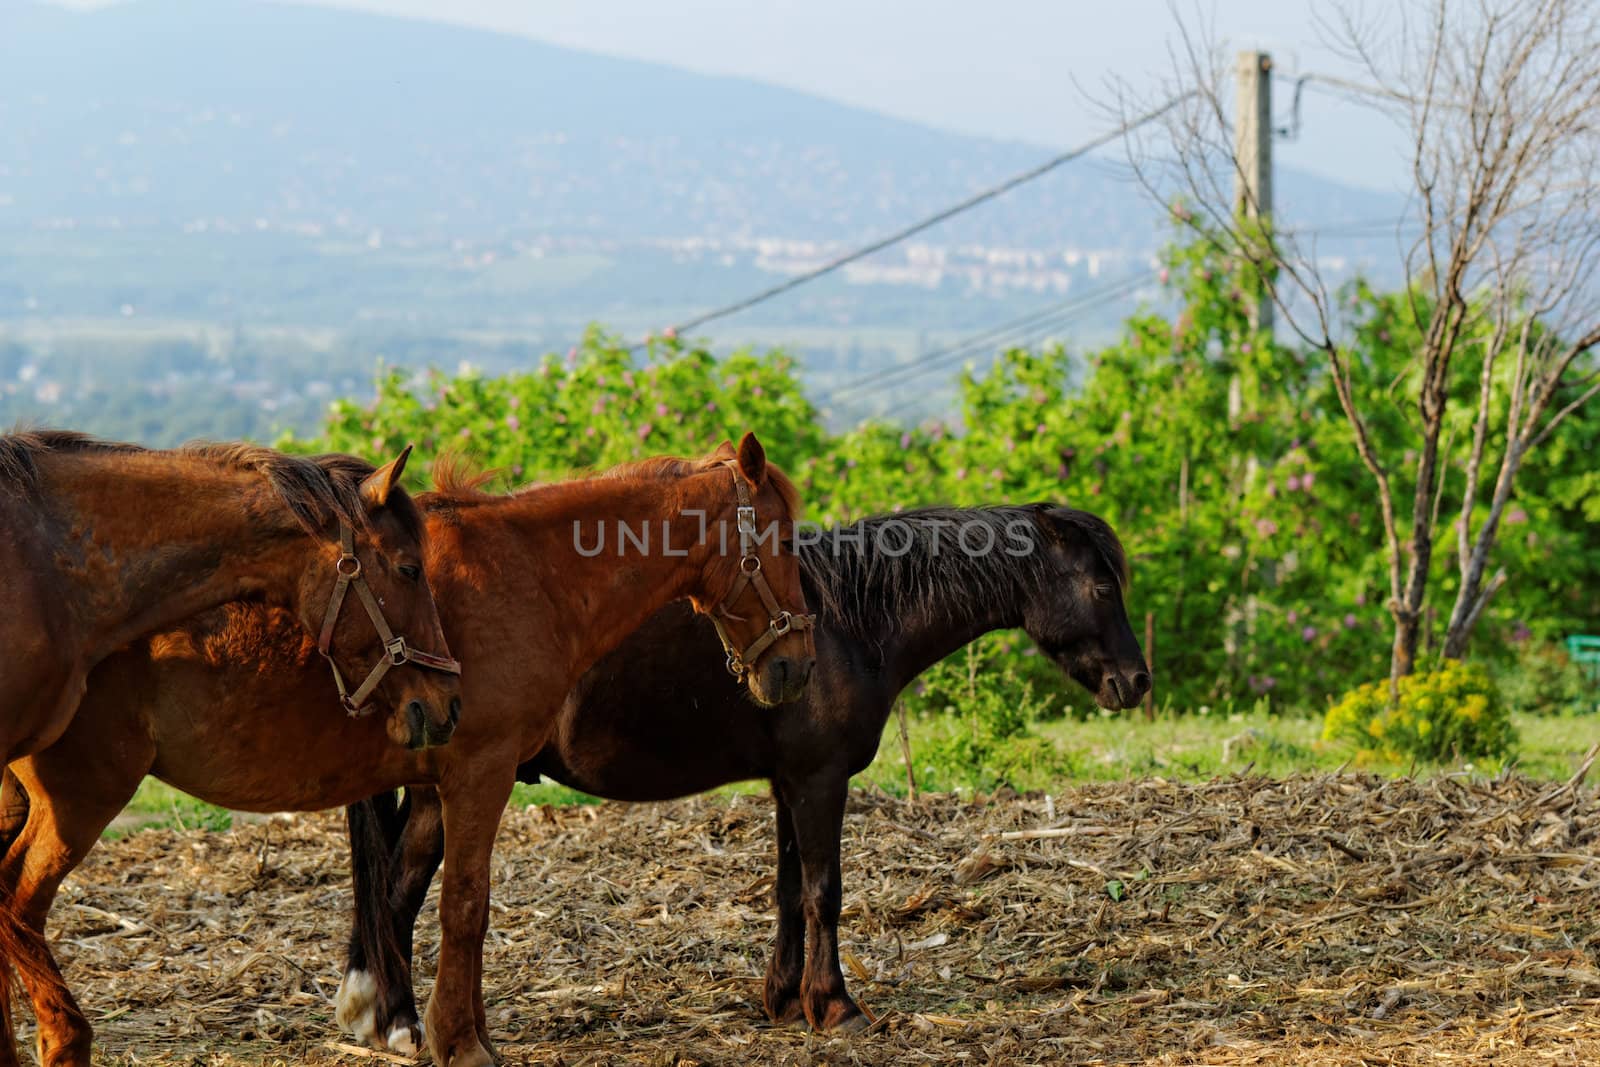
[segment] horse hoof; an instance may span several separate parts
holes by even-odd
[[[857,1011],[857,1013],[829,1026],[826,1031],[831,1035],[849,1036],[864,1032],[872,1025],[866,1015]]]
[[[381,1049],[382,1045],[377,1043],[376,1001],[377,987],[374,978],[366,971],[356,970],[345,973],[335,997],[335,1020],[340,1029],[351,1034],[362,1044]]]
[[[414,1058],[423,1044],[420,1027],[415,1024],[396,1023],[391,1029],[386,1039],[388,1049],[396,1054]]]

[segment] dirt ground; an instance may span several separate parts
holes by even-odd
[[[486,975],[489,1021],[506,1064],[770,1064],[1074,1063],[1243,1064],[1600,1063],[1600,795],[1580,782],[1413,780],[1324,774],[1281,781],[1242,777],[1192,785],[1153,780],[1077,788],[1052,796],[904,800],[857,792],[847,817],[844,939],[849,984],[877,1021],[867,1034],[845,1039],[768,1026],[758,1008],[771,916],[773,834],[766,800],[722,797],[662,805],[527,810],[508,814],[500,834]],[[338,984],[349,905],[343,822],[332,814],[248,824],[226,833],[150,831],[104,845],[64,890],[52,927],[67,974],[98,1029],[98,1061],[113,1065],[372,1064],[407,1061],[341,1049],[329,1001]],[[431,907],[420,929],[419,973],[425,995],[437,951]]]

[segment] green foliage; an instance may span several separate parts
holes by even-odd
[[[1600,689],[1570,657],[1563,646],[1530,638],[1512,644],[1516,650],[1514,657],[1497,674],[1499,688],[1510,709],[1523,714],[1552,715],[1570,712],[1594,712],[1600,704]]]
[[[604,467],[651,454],[699,455],[748,428],[756,428],[771,458],[788,468],[823,449],[824,432],[814,409],[803,395],[790,358],[779,353],[737,353],[723,360],[674,340],[653,341],[643,361],[636,360],[622,341],[593,328],[564,361],[548,356],[536,371],[490,377],[474,371],[448,378],[434,371],[418,378],[396,368],[379,379],[377,401],[364,408],[343,400],[334,404],[325,434],[315,446],[375,456],[392,455],[409,442],[428,458],[457,451],[498,472],[506,484],[563,476],[576,469]]]
[[[1454,758],[1501,760],[1510,754],[1516,741],[1507,705],[1485,666],[1446,660],[1436,668],[1420,671],[1400,679],[1398,701],[1391,704],[1389,679],[1370,682],[1351,691],[1327,710],[1323,739],[1344,741],[1389,760],[1411,757],[1436,762]]]
[[[1032,681],[1020,676],[1012,659],[976,642],[925,672],[912,699],[922,716],[945,716],[949,728],[920,753],[930,768],[963,783],[989,790],[1002,783],[1025,789],[1031,777],[1053,778],[1071,773],[1071,758],[1034,732],[1032,725],[1048,713],[1053,697],[1035,695]]]

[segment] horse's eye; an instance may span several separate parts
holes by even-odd
[[[399,573],[407,579],[414,582],[420,578],[421,574],[421,569],[418,565],[410,563],[403,563],[398,566]]]
[[[1097,584],[1094,589],[1094,595],[1099,599],[1110,599],[1114,594],[1114,588],[1108,584]]]

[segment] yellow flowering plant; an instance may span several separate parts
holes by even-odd
[[[1350,742],[1364,752],[1396,761],[1409,758],[1437,761],[1459,758],[1501,760],[1511,753],[1516,740],[1506,703],[1502,700],[1491,675],[1482,665],[1446,660],[1433,669],[1421,670],[1400,680],[1398,702],[1391,705],[1388,679],[1371,682],[1352,690],[1330,706],[1325,718],[1323,736],[1325,740]]]

